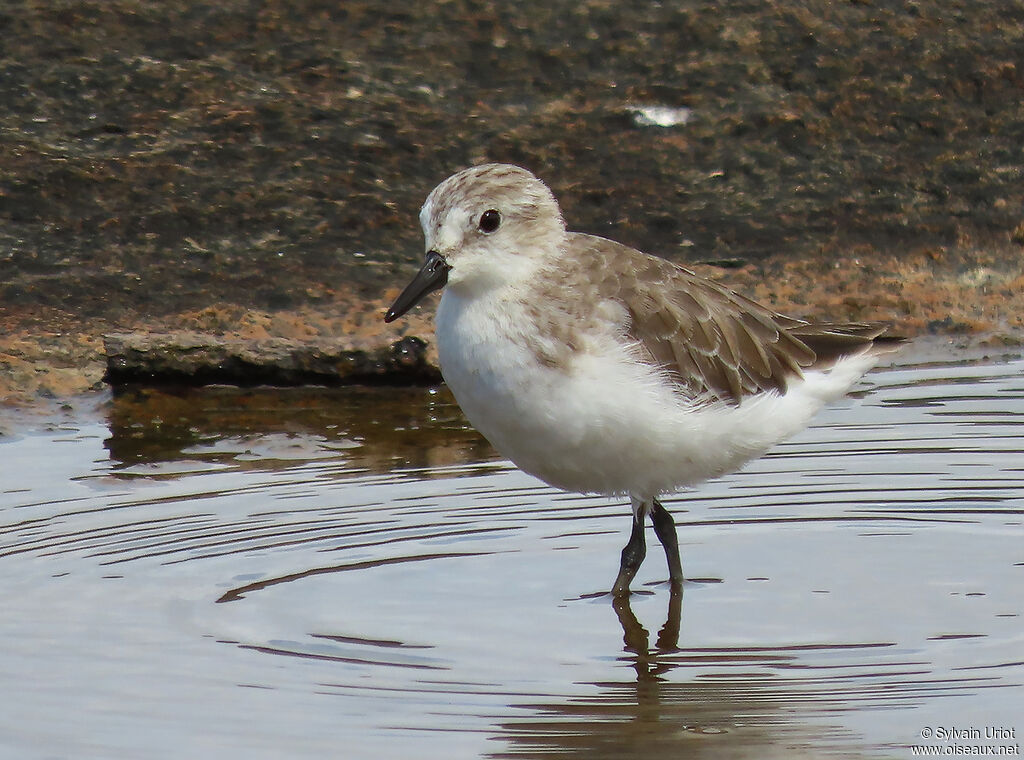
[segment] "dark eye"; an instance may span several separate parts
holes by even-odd
[[[501,215],[496,209],[489,209],[482,214],[478,223],[478,227],[482,233],[488,234],[493,232],[498,229],[501,221]]]

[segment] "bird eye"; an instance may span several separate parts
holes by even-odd
[[[496,209],[489,209],[482,214],[479,220],[478,225],[479,230],[486,234],[492,233],[499,228],[501,220],[501,215]]]

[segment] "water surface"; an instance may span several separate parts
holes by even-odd
[[[129,391],[102,403],[97,413],[75,412],[0,436],[0,567],[4,580],[0,621],[0,755],[20,758],[307,757],[538,757],[551,758],[910,757],[910,745],[948,745],[920,737],[932,727],[1006,727],[1024,734],[1024,362],[903,368],[871,374],[862,394],[831,407],[806,431],[740,472],[665,502],[677,517],[687,580],[681,600],[669,593],[663,557],[654,542],[629,605],[613,605],[606,593],[629,529],[628,506],[618,500],[562,494],[515,470],[468,427],[443,389]]]

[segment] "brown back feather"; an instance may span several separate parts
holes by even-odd
[[[737,405],[744,398],[764,391],[783,391],[789,378],[800,376],[803,370],[829,367],[842,357],[868,351],[887,328],[879,323],[814,324],[781,315],[688,270],[620,244],[586,235],[570,234],[570,245],[589,248],[583,258],[601,269],[596,297],[618,301],[630,314],[625,334],[637,343],[645,358],[663,368],[689,397],[711,396]]]

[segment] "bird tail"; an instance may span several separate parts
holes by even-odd
[[[828,369],[844,358],[861,357],[871,357],[876,359],[884,355],[896,352],[905,341],[905,337],[888,334],[889,324],[877,322],[856,322],[852,323],[808,323],[789,328],[789,333],[807,345],[816,355],[815,361],[807,369]]]

